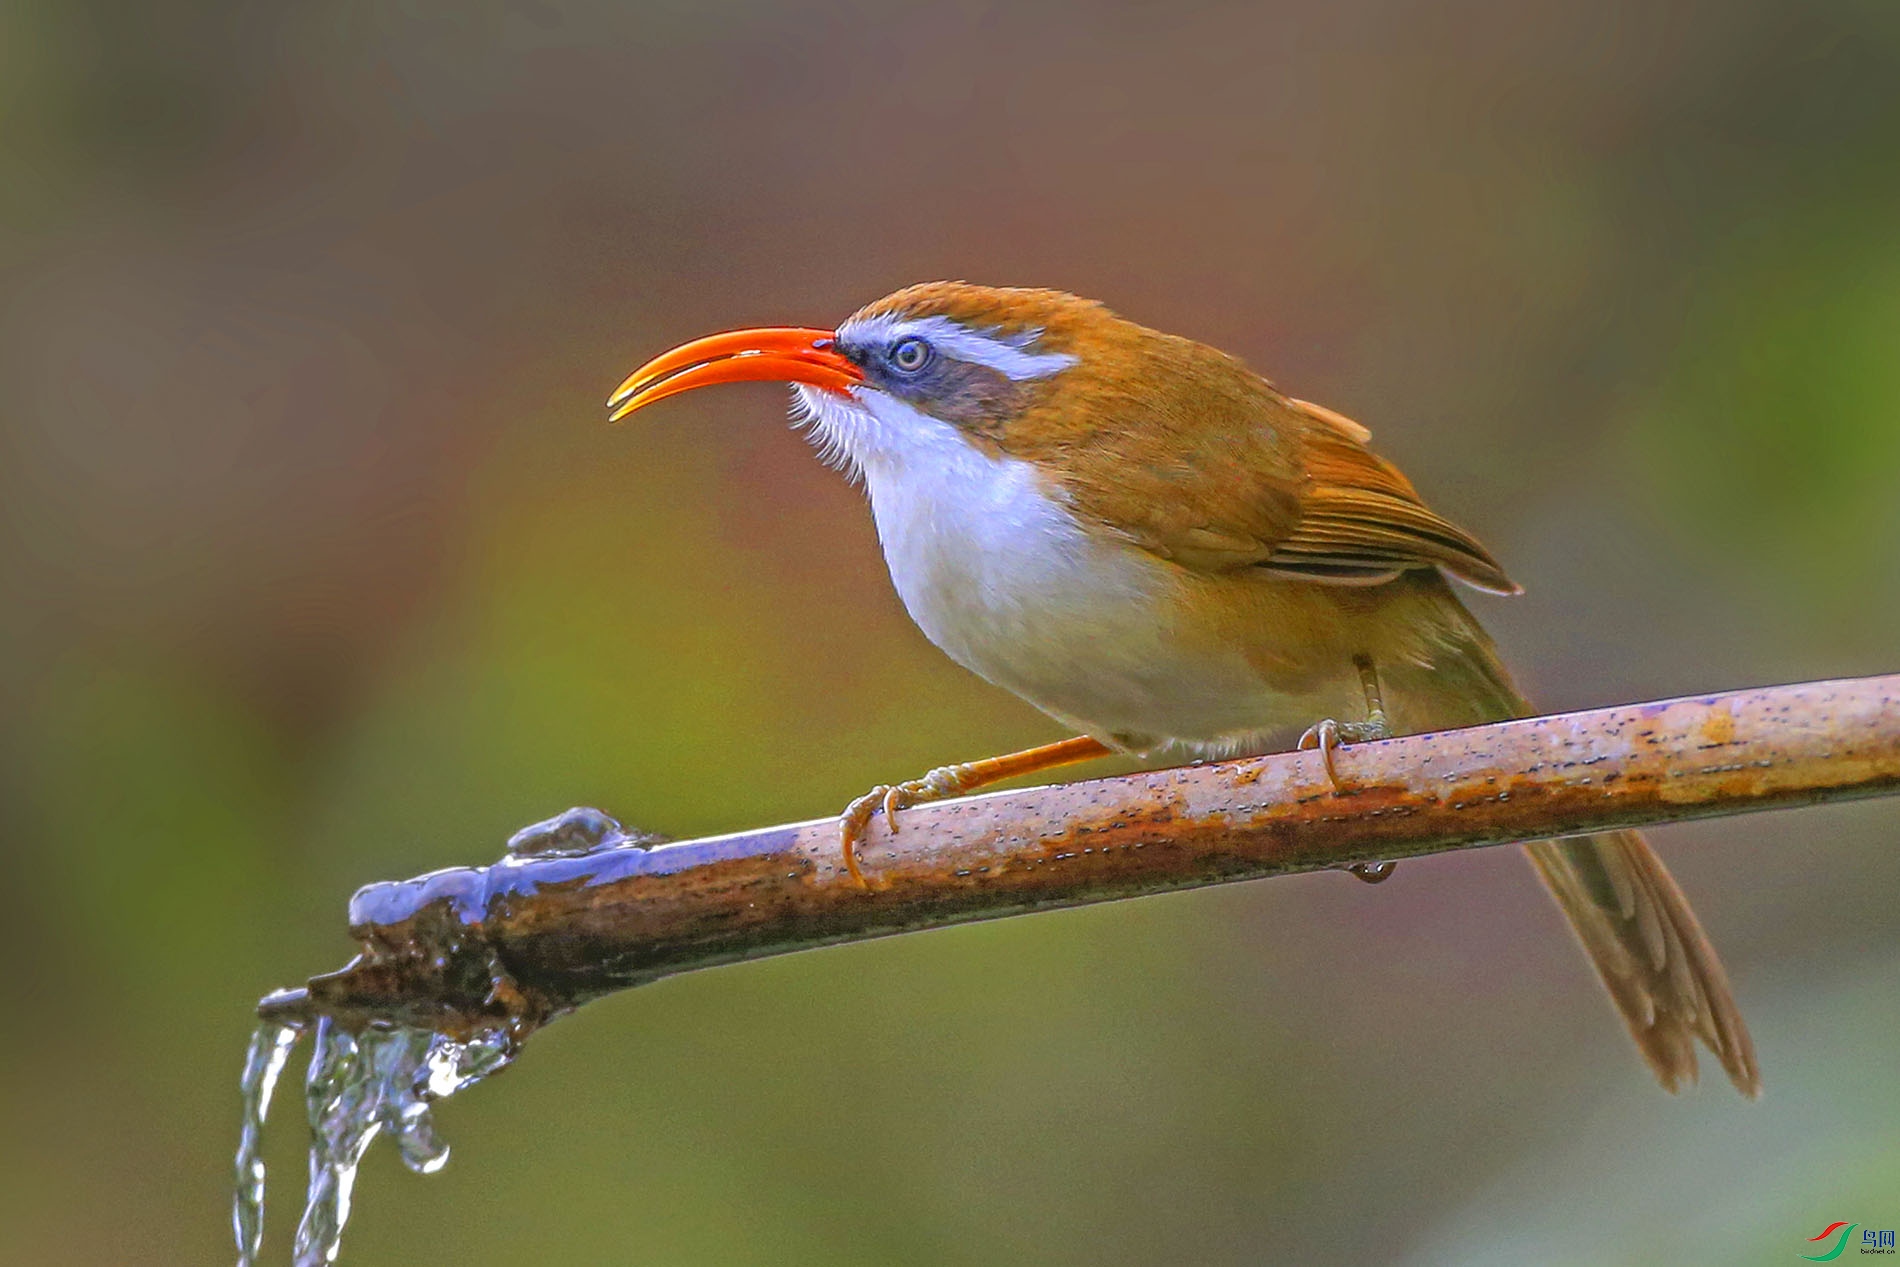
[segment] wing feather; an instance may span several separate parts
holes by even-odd
[[[1517,588],[1477,539],[1428,508],[1403,473],[1369,449],[1368,429],[1335,411],[1286,397],[1238,362],[1211,348],[1124,323],[1099,334],[1104,346],[1077,349],[1082,363],[1030,426],[996,438],[1004,450],[1048,463],[1076,509],[1141,547],[1193,570],[1214,573],[1250,568],[1336,585],[1379,584],[1410,570],[1438,569],[1479,589],[1515,594]],[[1089,375],[1089,366],[1131,362],[1170,365],[1167,376]]]

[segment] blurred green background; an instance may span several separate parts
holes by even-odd
[[[889,588],[859,494],[813,460],[768,386],[693,395],[608,430],[600,402],[632,365],[677,340],[741,323],[827,323],[904,282],[941,277],[1066,287],[1243,355],[1290,391],[1363,419],[1433,501],[1490,543],[1529,594],[1474,601],[1541,702],[1559,708],[1900,667],[1900,9],[1888,0],[1043,5],[592,3],[138,6],[85,0],[0,9],[0,806],[0,1001],[0,1260],[32,1264],[209,1263],[225,1257],[239,1060],[257,995],[345,960],[344,901],[359,883],[494,858],[511,830],[576,803],[680,836],[825,814],[874,781],[1057,737],[1053,724],[946,662],[909,624]],[[1654,1087],[1530,871],[1508,850],[1408,863],[1380,889],[1324,874],[943,931],[691,975],[600,1002],[539,1036],[515,1069],[441,1111],[457,1157],[430,1181],[373,1154],[344,1256],[353,1263],[1785,1263],[1828,1221],[1900,1226],[1900,807],[1891,801],[1668,829],[1655,835],[1722,950],[1760,1046],[1768,1093],[1750,1106],[1720,1080],[1673,1101]],[[295,1083],[276,1118],[270,1258],[284,1262],[302,1172]]]

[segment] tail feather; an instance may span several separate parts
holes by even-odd
[[[1567,918],[1623,1018],[1641,1054],[1663,1086],[1672,1092],[1696,1081],[1698,1065],[1693,1041],[1699,1038],[1718,1059],[1737,1089],[1751,1098],[1759,1094],[1761,1084],[1752,1041],[1733,998],[1726,973],[1677,884],[1639,833],[1625,831],[1526,845],[1527,856]]]
[[[1761,1085],[1752,1041],[1735,1002],[1722,964],[1675,881],[1639,832],[1623,831],[1525,845],[1530,861],[1575,932],[1643,1056],[1662,1085],[1672,1092],[1697,1080],[1696,1039],[1707,1045],[1742,1094],[1755,1098]],[[1512,683],[1488,637],[1440,578],[1423,582],[1442,620],[1438,644],[1418,667],[1429,680],[1397,681],[1399,700],[1388,686],[1387,701],[1396,704],[1402,731],[1530,716],[1534,711]]]

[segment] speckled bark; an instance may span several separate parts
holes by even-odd
[[[982,796],[907,810],[896,835],[878,818],[859,852],[870,887],[860,887],[843,871],[835,822],[824,820],[652,847],[609,833],[606,847],[566,854],[513,854],[499,862],[364,888],[351,904],[351,926],[363,950],[349,967],[264,999],[263,1015],[294,1020],[325,1012],[346,1023],[396,1019],[456,1031],[504,1018],[525,1031],[600,994],[697,967],[932,926],[1202,885],[1506,842],[1900,792],[1900,675],[1758,689],[1531,719],[1355,746],[1337,754],[1344,791],[1333,791],[1316,752],[1284,754]]]

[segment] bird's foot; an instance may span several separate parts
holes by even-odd
[[[879,785],[849,803],[839,818],[841,846],[847,872],[863,887],[869,887],[857,861],[856,850],[877,810],[883,809],[889,830],[894,834],[899,830],[898,812],[907,807],[955,796],[986,781],[968,763],[936,768],[924,776],[895,785]]]
[[[1364,722],[1342,722],[1328,718],[1307,729],[1297,741],[1296,750],[1318,749],[1327,775],[1335,793],[1346,790],[1337,769],[1335,754],[1340,747],[1356,743],[1376,741],[1393,738],[1394,732],[1383,715],[1376,714]]]
[[[1302,734],[1297,744],[1298,751],[1318,747],[1329,780],[1336,794],[1344,790],[1335,761],[1335,752],[1340,747],[1352,743],[1371,742],[1394,737],[1394,733],[1383,714],[1375,712],[1367,721],[1341,723],[1329,718],[1315,725]],[[1351,863],[1343,869],[1366,883],[1377,884],[1388,878],[1396,868],[1396,862],[1390,861]]]

